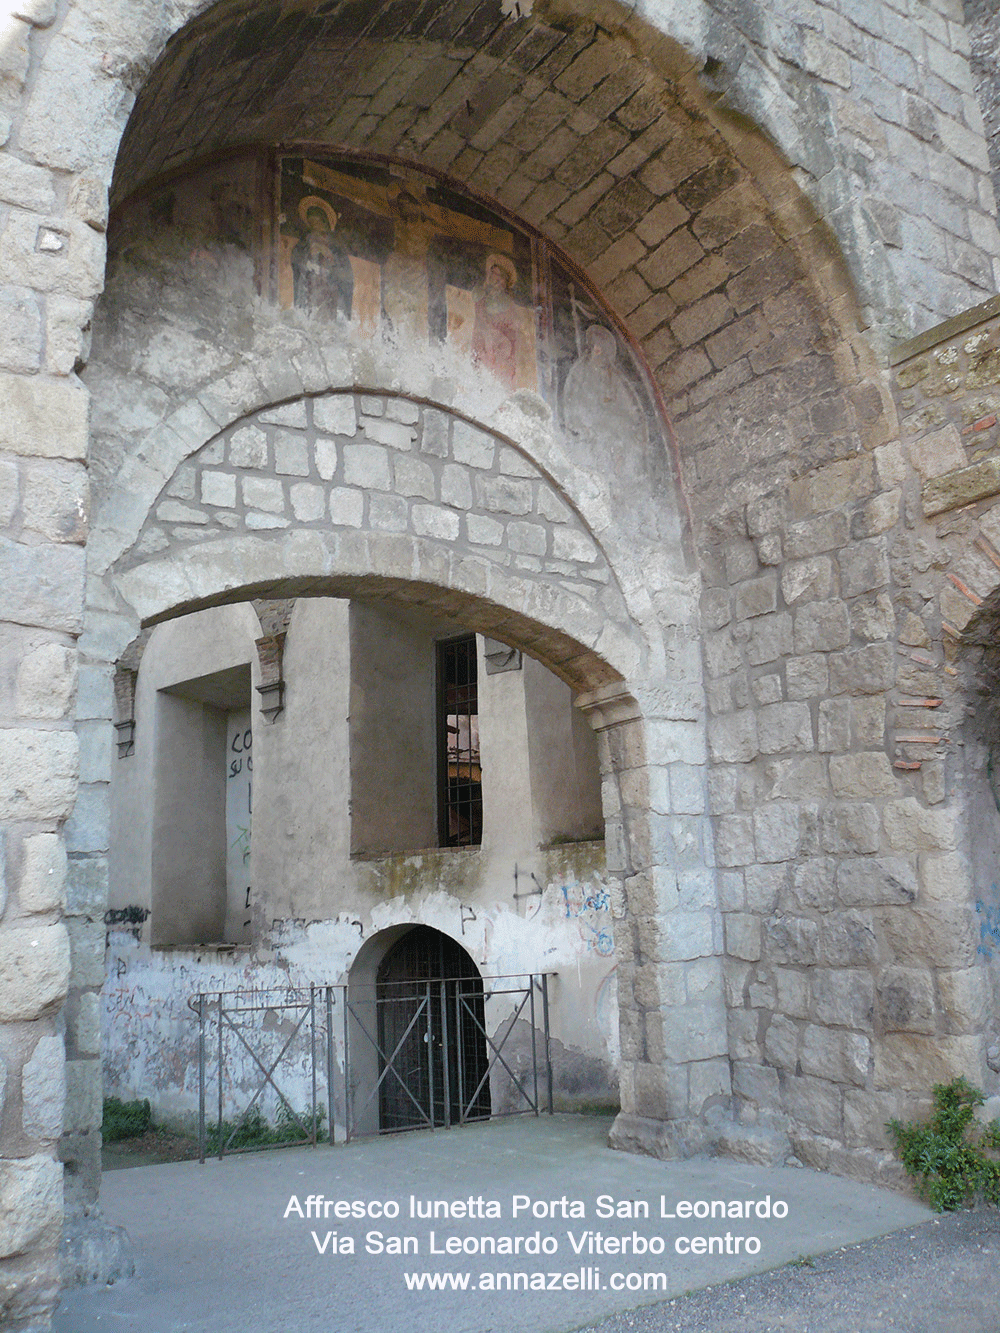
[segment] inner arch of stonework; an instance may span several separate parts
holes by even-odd
[[[358,4],[215,4],[172,37],[144,84],[122,142],[111,196],[116,205],[156,177],[239,145],[303,144],[405,162],[418,171],[441,173],[534,227],[588,277],[636,339],[675,422],[692,508],[712,507],[760,467],[780,480],[852,450],[859,409],[843,392],[872,362],[859,340],[856,302],[835,242],[794,182],[793,174],[757,129],[726,115],[701,86],[689,55],[612,4],[584,16],[571,6],[537,5],[535,15],[508,22],[493,0],[459,7]]]

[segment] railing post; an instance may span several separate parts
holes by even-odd
[[[201,1164],[205,1164],[206,1135],[205,1130],[206,1058],[205,1007],[205,993],[198,993],[199,1040],[199,1118],[198,1122],[199,1160]]]
[[[451,1127],[451,1088],[449,1038],[447,1010],[447,984],[445,980],[440,980],[440,996],[442,1035],[444,1100],[444,1121],[446,1129]]]
[[[327,1048],[327,1089],[328,1111],[328,1142],[330,1146],[334,1146],[334,1057],[332,999],[332,986],[326,985],[325,990]]]
[[[317,1146],[317,1086],[315,1012],[315,984],[310,984],[310,1046],[312,1090],[312,1146]]]
[[[429,1087],[430,1129],[435,1130],[434,1108],[434,1072],[432,1018],[430,998],[431,998],[431,988],[429,980],[425,985],[425,1002],[427,1007],[426,1020],[426,1035]]]
[[[349,1014],[348,989],[346,985],[342,988],[344,1009],[344,1041],[345,1063],[344,1095],[345,1099],[345,1141],[350,1142],[352,1135],[351,1112],[351,1087],[349,1049]]]
[[[532,1055],[534,1103],[534,1113],[537,1117],[539,1113],[537,1053],[534,983],[534,974],[529,974],[530,1014]]]
[[[223,1065],[224,1051],[223,1028],[223,994],[220,990],[219,994],[218,1013],[219,1034],[218,1039],[218,1151],[219,1161],[223,1158],[225,1147],[223,1135]]]
[[[551,1042],[549,1010],[547,974],[542,972],[541,977],[542,1001],[543,1005],[544,1040],[545,1057],[547,1074],[547,1104],[548,1114],[552,1116],[554,1103],[553,1092],[553,1073],[551,1055]]]

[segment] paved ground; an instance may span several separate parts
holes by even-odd
[[[994,1208],[949,1215],[878,1239],[752,1277],[611,1318],[589,1327],[593,1333],[774,1333],[795,1329],[797,1333],[995,1333],[1000,1329],[1000,1282],[996,1279],[1000,1252],[1000,1216]]]
[[[940,1222],[908,1198],[803,1170],[755,1168],[717,1158],[665,1163],[608,1151],[604,1120],[560,1117],[497,1122],[446,1132],[414,1134],[331,1148],[303,1149],[119,1171],[106,1175],[101,1199],[108,1220],[126,1226],[136,1245],[138,1276],[111,1288],[68,1292],[54,1324],[57,1333],[313,1333],[439,1333],[563,1333],[586,1326],[610,1333],[703,1329],[715,1333],[893,1328],[918,1333],[999,1333],[996,1214]],[[699,1201],[725,1201],[728,1217],[685,1217],[685,1201],[700,1213]],[[334,1200],[371,1212],[400,1210],[400,1216],[336,1218]],[[317,1212],[316,1194],[331,1202],[326,1220],[297,1214]],[[437,1200],[439,1217],[410,1216]],[[859,1250],[830,1253],[890,1233]],[[410,1252],[389,1254],[390,1236]],[[430,1291],[426,1274],[447,1286]],[[776,1275],[767,1271],[806,1259]]]

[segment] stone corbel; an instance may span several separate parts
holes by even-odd
[[[612,682],[592,690],[582,693],[575,698],[575,705],[587,715],[595,731],[600,731],[640,720],[642,713],[640,706],[624,682]]]
[[[115,668],[114,683],[115,719],[113,723],[117,738],[118,758],[122,759],[134,753],[135,743],[135,697],[138,671],[119,665]]]
[[[283,710],[284,683],[283,674],[283,652],[286,636],[283,632],[263,636],[255,641],[260,669],[261,683],[256,688],[261,697],[260,711],[272,723]]]

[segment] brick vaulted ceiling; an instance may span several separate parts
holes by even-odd
[[[882,405],[843,391],[857,376],[857,363],[833,351],[852,321],[852,302],[835,247],[762,137],[733,122],[720,121],[680,50],[656,36],[570,9],[538,4],[532,17],[504,18],[499,0],[403,0],[380,4],[359,0],[248,5],[222,2],[173,37],[142,87],[119,153],[113,196],[116,202],[157,176],[237,144],[306,141],[388,156],[447,175],[533,224],[583,268],[643,348],[679,432],[685,484],[703,514],[739,499],[740,476],[773,470],[775,479],[857,451],[865,423]]]

